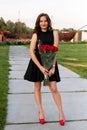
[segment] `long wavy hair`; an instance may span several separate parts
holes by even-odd
[[[44,13],[43,13],[39,14],[39,15],[36,20],[35,27],[33,33],[39,33],[41,31],[40,22],[40,18],[43,16],[45,16],[47,20],[48,24],[47,30],[52,30],[52,25],[50,17],[49,18],[48,14]]]

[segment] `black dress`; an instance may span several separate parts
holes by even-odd
[[[24,79],[32,82],[36,82],[41,81],[39,82],[43,81],[44,77],[43,73],[42,73],[36,65],[32,60],[33,59],[30,59],[27,69],[24,76]],[[43,32],[41,30],[41,32],[37,34],[37,38],[38,40],[36,41],[40,40],[43,44],[48,44],[53,45],[54,38],[53,35],[53,31],[49,31]],[[49,81],[54,81],[59,82],[60,80],[59,72],[57,63],[56,61],[55,69],[55,73],[53,75],[49,77]],[[38,51],[38,42],[37,41],[35,52],[35,54],[39,62],[42,64],[41,61],[40,55]]]

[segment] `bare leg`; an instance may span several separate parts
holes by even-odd
[[[44,114],[42,106],[41,93],[41,82],[35,82],[34,85],[34,95],[36,103],[38,108],[39,116],[40,120],[42,118],[44,118]]]
[[[61,97],[58,91],[56,86],[56,82],[54,81],[49,83],[49,87],[50,89],[55,102],[59,111],[59,120],[65,119],[64,118],[64,116],[62,108]]]

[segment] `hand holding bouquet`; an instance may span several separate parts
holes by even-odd
[[[56,52],[58,51],[58,47],[51,45],[47,45],[49,44],[43,45],[44,44],[40,45],[39,44],[38,48],[41,58],[42,63],[44,67],[48,70],[50,70],[51,67],[55,58]],[[45,75],[44,76],[44,80],[43,85],[46,86],[49,84],[49,74]]]

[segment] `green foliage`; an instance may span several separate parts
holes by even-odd
[[[25,23],[20,21],[15,22],[15,23],[10,20],[9,19],[6,23],[5,21],[1,16],[0,21],[0,31],[4,31],[8,30],[12,33],[15,34],[22,34],[20,33],[24,34],[22,33],[27,34],[34,32],[33,31],[33,29],[32,29],[28,27],[27,27]]]
[[[22,42],[23,41],[11,42],[7,41],[5,42],[6,41],[2,42],[1,41],[0,46],[11,45],[29,45],[30,43],[30,41]]]
[[[6,24],[7,26],[7,30],[8,30],[12,33],[14,33],[15,28],[14,23],[10,20],[8,20]]]
[[[6,114],[7,110],[7,100],[8,86],[8,73],[9,69],[8,71],[9,66],[8,59],[8,55],[9,47],[7,46],[0,46],[0,130],[4,130],[4,127],[6,119],[6,115],[7,113]]]
[[[2,31],[6,29],[6,24],[3,18],[1,16],[0,21],[0,31]]]

